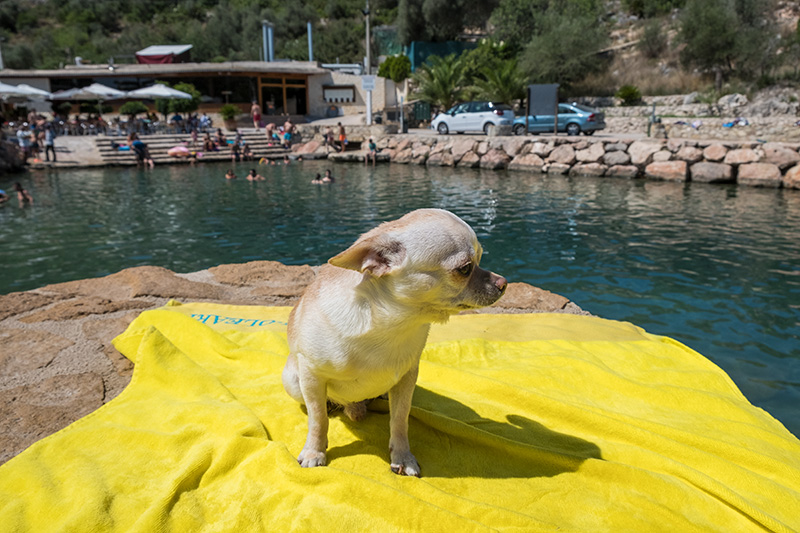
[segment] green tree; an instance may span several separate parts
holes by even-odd
[[[734,0],[689,0],[681,18],[680,39],[685,45],[681,53],[681,61],[688,66],[693,66],[707,72],[713,72],[715,76],[715,85],[717,92],[721,90],[724,71],[731,69],[735,51],[737,47],[737,34],[739,23],[735,9]]]
[[[464,86],[463,67],[459,57],[453,54],[446,57],[431,56],[428,63],[421,66],[412,77],[416,86],[415,94],[419,99],[444,109],[448,109],[457,102],[463,100],[465,93]]]
[[[490,39],[482,39],[476,48],[463,52],[461,58],[464,70],[464,75],[467,82],[472,83],[479,79],[486,79],[482,73],[487,69],[494,69],[503,62],[516,57],[512,47],[505,43]]]
[[[550,3],[550,0],[501,0],[498,6],[491,15],[490,21],[494,29],[493,39],[507,43],[514,51],[518,52],[524,49],[531,37],[539,34],[542,30],[542,18],[546,12]]]
[[[493,10],[498,4],[498,0],[485,0],[478,2],[471,0],[399,0],[397,22],[399,39],[406,45],[413,41],[428,41],[441,42],[455,39],[466,27],[481,26],[487,22]]]
[[[544,16],[544,30],[538,35],[532,38],[523,52],[520,61],[522,70],[528,74],[532,83],[558,83],[566,88],[590,74],[602,71],[607,65],[597,54],[608,42],[607,29],[597,21],[595,16],[586,14],[564,13],[551,9]]]
[[[501,62],[492,68],[486,68],[482,73],[482,78],[477,79],[474,84],[475,93],[478,98],[487,100],[498,101],[511,105],[516,101],[523,99],[526,95],[527,78],[518,68],[516,59],[509,59]]]
[[[499,5],[492,13],[490,22],[494,29],[493,38],[497,41],[505,42],[516,52],[522,51],[532,38],[545,34],[550,33],[552,20],[551,15],[561,15],[572,18],[589,18],[597,22],[602,15],[605,7],[605,2],[598,0],[500,0]]]

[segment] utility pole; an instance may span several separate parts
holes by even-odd
[[[371,57],[370,34],[370,17],[369,0],[366,0],[366,8],[364,12],[366,19],[366,75],[371,77]],[[366,117],[365,124],[368,126],[372,124],[372,90],[367,90],[366,113]]]
[[[364,12],[366,19],[366,74],[369,75],[371,74],[371,57],[370,34],[370,15],[369,0],[366,0],[366,8]]]

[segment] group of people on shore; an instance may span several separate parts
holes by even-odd
[[[37,163],[41,161],[42,152],[44,152],[45,160],[49,162],[52,154],[52,161],[56,162],[55,139],[57,135],[57,128],[54,120],[49,122],[44,116],[32,111],[27,114],[27,119],[18,124],[11,132],[12,140],[16,141],[19,151],[20,158],[25,165],[30,158]],[[4,123],[0,119],[0,124]]]
[[[18,201],[20,207],[32,206],[34,202],[33,196],[22,186],[20,182],[15,182],[14,186],[14,190],[16,193]],[[10,200],[10,196],[4,190],[0,189],[0,206],[5,204]]]

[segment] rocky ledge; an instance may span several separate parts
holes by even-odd
[[[800,189],[800,143],[704,141],[681,139],[657,140],[591,139],[576,137],[549,137],[501,136],[476,139],[465,137],[426,135],[394,135],[380,138],[376,143],[379,149],[378,160],[392,163],[523,171],[547,174],[567,174],[571,176],[588,176],[716,183],[736,183],[747,186]],[[305,157],[321,155],[335,161],[364,161],[364,150],[325,154],[323,145],[313,139],[294,150]]]
[[[134,366],[112,346],[111,342],[142,311],[162,306],[170,300],[215,302],[233,305],[289,306],[295,303],[304,289],[315,277],[318,267],[285,265],[268,260],[243,264],[223,265],[190,274],[177,274],[164,268],[149,266],[130,268],[105,277],[50,285],[36,290],[0,295],[0,413],[0,464],[4,463],[34,442],[61,429],[116,397],[130,381]],[[546,312],[585,314],[579,307],[563,297],[523,283],[510,283],[506,293],[496,304],[478,312],[497,313]]]

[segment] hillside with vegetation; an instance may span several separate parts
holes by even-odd
[[[717,95],[727,92],[745,92],[774,84],[798,81],[800,60],[799,3],[775,0],[543,0],[372,0],[370,4],[372,28],[382,27],[396,49],[413,41],[474,41],[479,46],[458,56],[434,59],[414,75],[423,98],[437,105],[478,95],[510,101],[518,98],[527,83],[560,83],[565,94],[613,95],[626,85],[630,99],[640,94],[655,95],[697,91]],[[153,44],[192,44],[193,61],[261,60],[261,20],[273,22],[277,58],[308,60],[306,25],[310,21],[314,29],[314,59],[323,62],[361,62],[365,54],[365,0],[310,0],[298,3],[273,0],[92,0],[3,0],[0,4],[0,46],[6,68],[54,68],[73,63],[76,56],[96,63],[133,61],[133,52]],[[372,58],[385,53],[386,37],[372,41]]]

